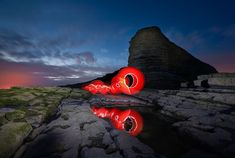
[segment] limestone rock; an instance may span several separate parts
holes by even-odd
[[[136,67],[140,69],[144,73],[146,80],[146,87],[151,88],[165,89],[170,88],[176,88],[180,86],[180,81],[190,81],[195,79],[199,75],[208,74],[217,72],[215,68],[201,61],[194,57],[185,50],[178,46],[173,43],[167,39],[158,27],[147,27],[149,28],[144,28],[138,31],[135,35],[130,41],[128,65]]]
[[[34,130],[27,140],[32,140],[26,144],[28,146],[18,150],[17,155],[23,158],[40,157],[55,157],[55,156],[67,158],[77,157],[88,158],[92,157],[103,158],[112,158],[135,157],[148,157],[154,158],[155,154],[153,150],[149,147],[141,142],[135,137],[133,137],[126,133],[122,131],[115,130],[108,121],[99,118],[91,112],[90,104],[83,100],[67,99],[61,102],[60,110],[61,115],[57,118],[46,125],[37,131]],[[63,115],[67,115],[69,119],[62,118]]]
[[[20,110],[14,110],[16,111],[6,113],[5,116],[6,114],[6,119],[10,121],[11,121],[24,118],[25,116],[25,112]]]
[[[27,123],[23,122],[19,122],[15,123],[11,122],[2,126],[0,132],[0,157],[3,158],[8,158],[12,156],[12,155],[16,150],[23,142],[24,139],[28,136],[32,129],[32,127]]]
[[[194,83],[197,86],[206,87],[203,85],[199,83],[201,83],[206,82],[209,88],[210,87],[225,88],[234,89],[235,87],[235,73],[215,73],[213,74],[205,75],[201,75],[196,78],[199,80],[195,80]]]
[[[235,87],[235,77],[231,78],[210,78],[208,79],[208,83],[209,85],[220,86],[230,86]]]

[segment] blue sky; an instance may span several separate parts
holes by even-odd
[[[206,1],[198,0],[181,1],[135,0],[120,0],[116,1],[106,0],[46,0],[0,0],[0,65],[4,70],[4,79],[0,80],[0,84],[4,84],[14,69],[14,66],[19,67],[26,73],[40,79],[37,83],[33,82],[29,84],[55,85],[80,82],[94,78],[115,70],[127,64],[129,41],[138,29],[149,26],[158,26],[169,39],[187,50],[196,57],[214,66],[220,71],[235,72],[235,66],[234,62],[235,56],[235,24],[234,20],[235,14],[235,1],[226,1],[210,0]],[[25,67],[30,67],[30,69],[25,70]]]

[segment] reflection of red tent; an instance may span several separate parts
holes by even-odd
[[[135,136],[139,134],[142,131],[143,127],[143,119],[141,115],[136,111],[131,109],[126,109],[128,110],[121,111],[116,108],[109,108],[111,109],[105,108],[100,108],[92,107],[92,109],[93,113],[99,117],[103,118],[107,118],[110,119],[114,127],[119,130],[123,130],[127,132],[131,135]]]
[[[107,93],[113,94],[117,94],[122,93],[130,95],[138,93],[143,89],[144,85],[144,76],[142,72],[138,69],[134,67],[128,67],[121,69],[117,75],[112,79],[111,84],[112,85],[107,85],[102,82],[103,81],[97,80],[93,81],[89,84],[88,85],[84,85],[82,89],[87,90],[94,94],[98,93],[105,94],[109,94]]]

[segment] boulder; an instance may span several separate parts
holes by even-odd
[[[140,29],[130,41],[129,54],[128,65],[136,67],[140,69],[144,73],[146,82],[146,88],[169,89],[176,88],[180,87],[180,83],[184,81],[191,81],[195,79],[199,75],[208,74],[217,72],[215,68],[205,63],[194,57],[185,50],[172,42],[164,35],[158,27],[149,27]]]

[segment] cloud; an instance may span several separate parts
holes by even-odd
[[[0,87],[13,86],[22,85],[20,86],[43,85],[59,85],[75,83],[87,81],[111,72],[112,72],[116,69],[112,65],[108,67],[98,64],[93,52],[89,51],[79,51],[79,47],[84,44],[84,40],[81,40],[76,43],[75,44],[74,40],[69,39],[67,35],[62,35],[54,37],[44,38],[34,38],[6,29],[0,29],[0,65],[1,69],[0,74],[1,77],[0,82]]]
[[[25,36],[18,33],[14,31],[4,28],[0,28],[0,48],[3,49],[10,49],[18,47],[32,47],[33,45],[33,44],[30,40],[30,39]]]
[[[96,60],[94,57],[93,53],[89,52],[84,52],[77,54],[77,60],[79,64],[91,64],[95,62]]]
[[[69,39],[67,35],[63,36],[62,35],[55,38],[49,38],[33,39],[12,31],[5,29],[0,29],[0,58],[8,61],[19,62],[40,62],[46,65],[62,66],[79,65],[86,65],[95,63],[95,58],[92,52],[84,51],[86,52],[78,52],[75,50],[71,50],[74,48],[78,49],[78,47],[85,41],[83,40],[78,41],[75,45],[74,41]]]

